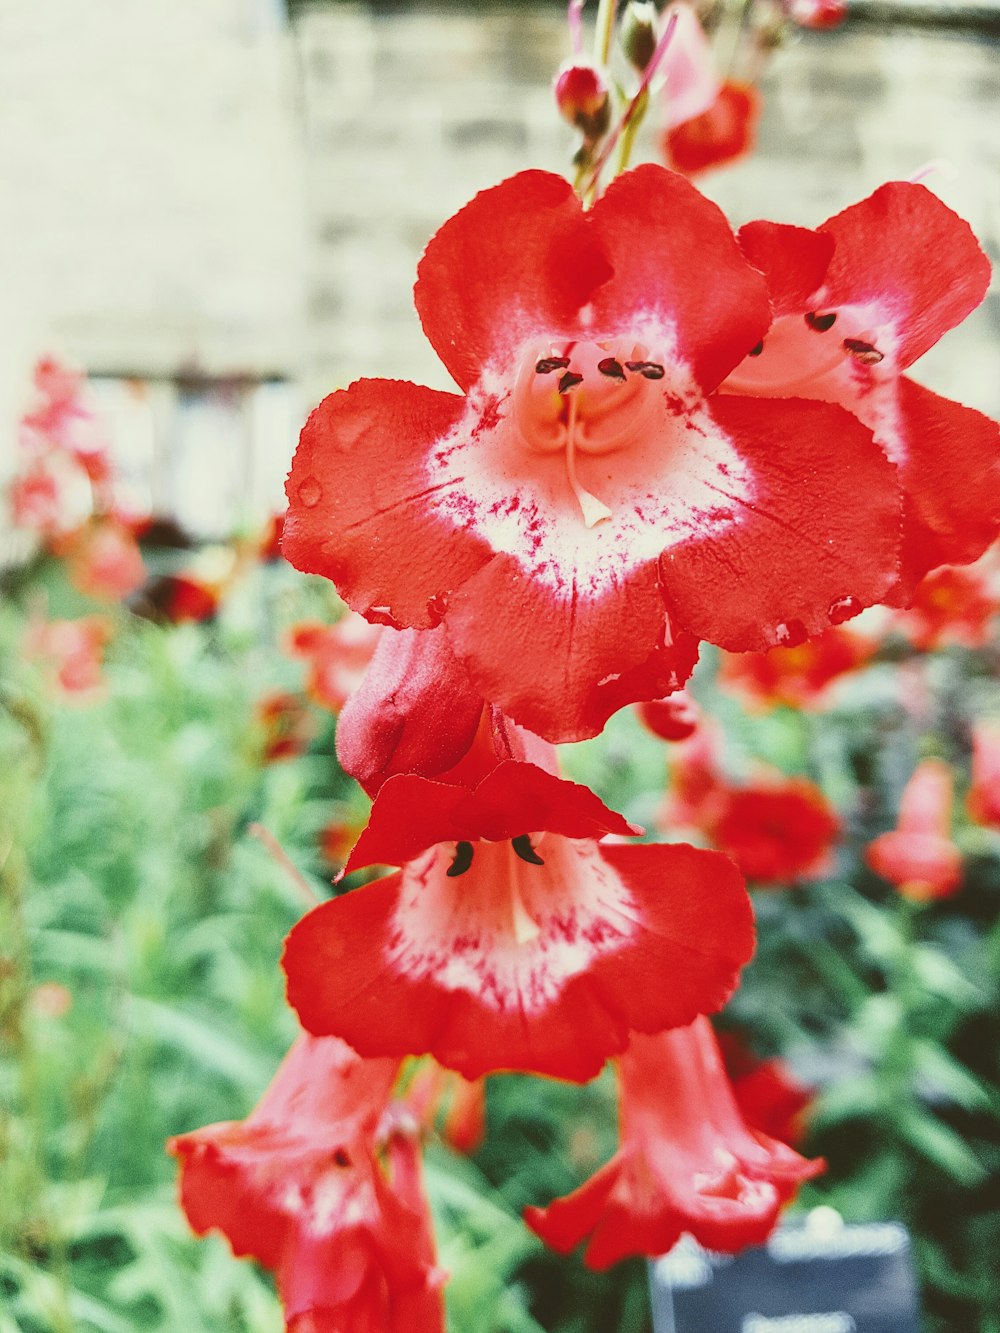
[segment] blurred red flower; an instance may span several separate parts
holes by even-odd
[[[721,811],[711,824],[708,831],[715,845],[733,859],[745,877],[758,885],[783,884],[824,873],[829,865],[832,845],[839,833],[839,820],[820,789],[807,779],[795,778],[729,790]]]
[[[359,615],[349,612],[331,625],[317,620],[303,621],[293,625],[286,638],[287,649],[292,655],[303,659],[307,667],[306,689],[315,702],[337,714],[361,684],[379,639],[380,627],[370,624]]]
[[[755,145],[757,124],[761,108],[760,95],[752,85],[726,81],[721,87],[713,104],[705,111],[666,130],[662,137],[663,152],[669,167],[687,176],[696,176],[708,170],[728,164],[750,153]]]
[[[779,705],[801,709],[821,706],[827,687],[843,675],[864,666],[878,649],[877,640],[843,627],[833,627],[825,633],[803,643],[786,647],[776,647],[765,653],[723,654],[718,679],[719,687],[739,693],[750,707],[767,709]]]
[[[931,572],[917,585],[908,608],[898,614],[895,622],[919,651],[930,651],[948,643],[974,648],[983,647],[989,642],[992,622],[1000,607],[993,570],[980,564],[967,567],[944,566]]]
[[[781,1204],[791,1197],[800,1183],[824,1169],[822,1161],[808,1161],[788,1146],[749,1128],[736,1105],[710,1022],[703,1016],[689,1026],[652,1036],[635,1035],[620,1061],[620,1147],[615,1156],[578,1190],[544,1208],[527,1208],[524,1220],[552,1247],[564,1254],[589,1237],[584,1259],[588,1266],[600,1270],[630,1255],[656,1256],[667,1252],[685,1231],[708,1249],[730,1253],[764,1241],[776,1223]]]
[[[869,844],[865,854],[868,864],[875,872],[895,885],[904,896],[920,901],[951,896],[958,891],[962,881],[962,857],[950,836],[954,779],[950,767],[942,760],[928,759],[919,764],[902,793],[896,830],[881,835]]]

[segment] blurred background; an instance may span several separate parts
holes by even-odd
[[[327,584],[300,576],[276,558],[274,518],[300,423],[320,396],[365,374],[449,387],[411,307],[416,263],[431,233],[476,191],[530,165],[566,173],[576,143],[552,105],[551,77],[569,48],[562,4],[351,5],[224,0],[0,0],[0,487],[28,498],[0,515],[0,1333],[278,1333],[282,1320],[268,1275],[232,1260],[222,1240],[194,1242],[177,1207],[167,1136],[248,1113],[294,1034],[278,967],[282,936],[329,884],[366,815],[366,801],[335,765],[334,718],[371,648]],[[568,771],[641,824],[746,856],[760,925],[760,952],[722,1020],[734,1079],[753,1075],[744,1113],[830,1162],[802,1196],[855,1220],[901,1220],[911,1228],[928,1333],[999,1333],[998,1293],[1000,845],[997,563],[990,555],[971,571],[929,585],[917,610],[853,622],[831,665],[793,654],[757,675],[706,649],[691,692],[722,728],[701,753],[669,745],[629,712],[566,757]],[[760,78],[763,107],[756,152],[698,181],[737,224],[761,216],[813,226],[884,182],[932,169],[927,182],[971,224],[994,262],[1000,255],[1000,5],[857,0],[829,31],[789,27]],[[520,1209],[572,1189],[615,1150],[614,1084],[607,1074],[583,1090],[513,1075],[488,1081],[486,1139],[437,1119],[427,1159],[453,1333],[646,1333],[650,1317],[643,1263],[598,1276],[547,1253],[520,1222]],[[917,901],[872,867],[866,848],[895,826],[905,788],[925,760],[938,765],[939,833],[962,864],[958,881]],[[920,361],[915,377],[945,395],[1000,416],[1000,297],[995,283],[983,306]],[[88,435],[69,450],[87,476],[68,487],[72,520],[45,508],[56,491],[16,491],[26,435],[65,453],[67,421]],[[707,768],[731,815],[739,792],[793,788],[800,803],[760,818],[779,855],[752,860],[763,825],[710,817],[685,801]],[[790,857],[804,803],[818,818],[812,843]],[[653,116],[636,157],[658,155]]]

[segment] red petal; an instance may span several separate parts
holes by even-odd
[[[761,106],[760,96],[754,86],[727,82],[722,87],[714,103],[704,112],[668,129],[662,139],[666,160],[676,170],[692,176],[734,160],[749,152],[754,147]]]
[[[722,527],[715,521],[706,536],[669,548],[660,559],[665,597],[679,624],[700,637],[734,651],[760,650],[801,640],[824,631],[847,597],[862,607],[879,601],[897,573],[900,500],[895,470],[873,441],[870,432],[843,408],[804,399],[772,400],[716,396],[709,404],[713,420],[728,434],[751,474],[751,495],[745,495],[745,486],[716,485],[721,500],[732,501],[732,526]]]
[[[477,689],[522,725],[555,743],[581,740],[598,734],[612,711],[651,692],[665,692],[659,682],[673,679],[672,689],[688,678],[698,649],[687,639],[674,651],[661,648],[665,612],[653,562],[621,572],[621,577],[600,587],[595,573],[566,566],[553,578],[552,570],[527,570],[515,557],[500,555],[451,597],[447,617],[447,630]]]
[[[452,433],[466,407],[462,398],[399,381],[363,380],[326,398],[311,415],[302,433],[286,488],[290,505],[281,545],[286,558],[299,569],[330,578],[350,605],[375,620],[389,616],[400,626],[431,627],[441,619],[432,602],[473,574],[489,557],[489,549],[476,538],[429,514],[427,500],[430,490],[423,465],[436,443]]]
[[[799,227],[765,221],[755,221],[742,226],[737,235],[739,245],[748,262],[766,277],[771,306],[775,316],[805,312],[808,298],[821,286],[834,250],[834,240],[829,234]]]
[[[402,865],[435,844],[461,840],[506,841],[524,834],[545,831],[573,838],[598,838],[611,833],[624,835],[642,832],[602,803],[588,788],[559,778],[530,763],[506,761],[497,766],[472,791],[410,775],[399,775],[387,781],[374,801],[368,825],[351,854],[344,873],[370,864]]]
[[[451,651],[443,629],[395,631],[385,627],[362,683],[343,708],[336,728],[336,748],[341,767],[373,795],[389,776],[409,772],[431,777],[454,766],[471,746],[484,704]]]
[[[943,398],[902,375],[898,381],[898,428],[901,484],[909,502],[904,530],[903,562],[904,582],[909,589],[930,570],[942,564],[964,564],[975,560],[991,544],[1000,528],[1000,426],[975,410]]]
[[[444,224],[430,241],[420,264],[414,298],[425,333],[459,386],[467,388],[477,381],[486,366],[509,370],[520,347],[530,340],[571,339],[580,335],[579,311],[590,302],[596,288],[610,277],[612,271],[569,183],[563,178],[543,171],[525,171],[481,193]]]
[[[751,913],[741,878],[726,857],[681,846],[608,847],[599,855],[584,844],[551,838],[539,844],[546,863],[519,875],[523,917],[538,928],[536,934],[515,939],[501,863],[510,849],[481,845],[467,874],[449,881],[438,857],[314,909],[290,934],[284,956],[290,1002],[309,1031],[341,1035],[363,1053],[430,1053],[469,1078],[500,1069],[518,1069],[579,1081],[594,1077],[608,1056],[624,1049],[630,1030],[658,1031],[721,1005],[732,991],[738,969],[752,951]]]
[[[990,282],[991,266],[967,223],[923,185],[890,181],[869,197],[828,220],[819,230],[832,236],[836,245],[824,288],[824,305],[869,304],[882,310],[891,322],[896,338],[896,365],[905,368],[936,343],[945,332],[962,321],[983,300]]]
[[[594,323],[609,336],[638,337],[644,323],[656,326],[675,346],[678,357],[689,365],[700,388],[713,390],[766,333],[771,319],[763,279],[743,260],[724,214],[682,177],[649,163],[617,178],[593,207],[590,217],[614,265],[614,280],[593,296]]]

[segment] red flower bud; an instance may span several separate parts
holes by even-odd
[[[595,66],[579,61],[572,61],[563,65],[556,78],[554,86],[555,99],[561,115],[591,140],[601,139],[609,127],[611,106],[608,86],[603,75]]]

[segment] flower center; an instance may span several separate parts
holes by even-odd
[[[809,311],[804,316],[788,315],[776,319],[766,337],[724,382],[723,391],[763,395],[786,396],[800,394],[810,397],[821,384],[835,381],[844,374],[862,384],[867,371],[884,360],[884,354],[876,345],[876,336],[863,321],[863,313],[847,306],[837,310]]]
[[[566,478],[588,528],[612,517],[612,510],[581,483],[578,473],[579,456],[595,457],[625,451],[643,437],[657,411],[662,410],[664,366],[649,357],[642,345],[618,341],[605,343],[573,342],[533,352],[523,363],[514,388],[512,417],[521,445],[529,452],[546,455],[564,453]]]

